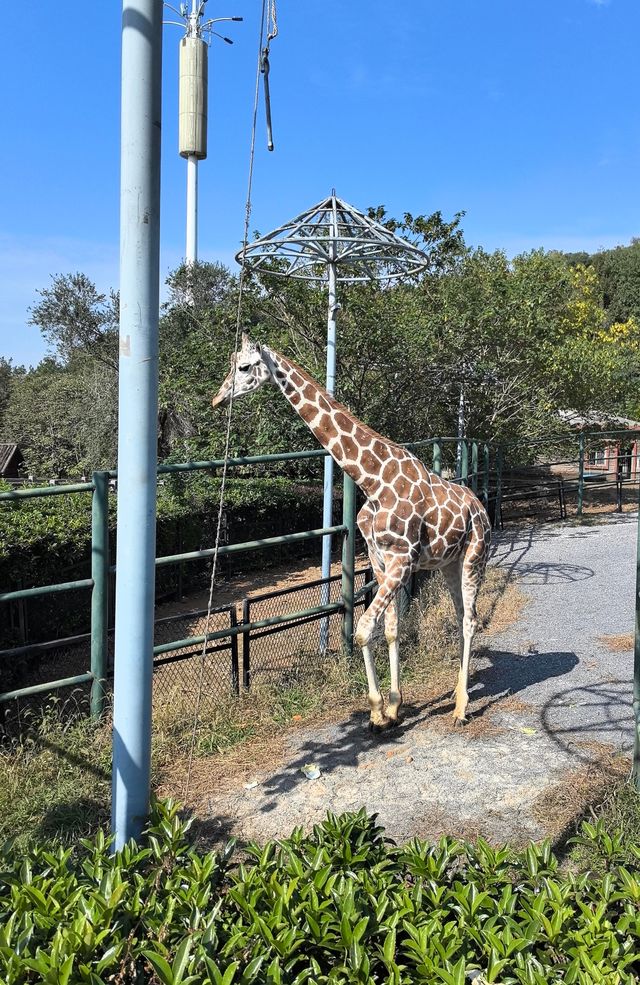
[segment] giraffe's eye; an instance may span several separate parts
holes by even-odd
[[[238,370],[241,372],[247,372],[249,371],[251,367],[249,363],[243,363],[238,366]]]

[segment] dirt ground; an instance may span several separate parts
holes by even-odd
[[[263,744],[254,742],[217,759],[198,762],[191,803],[206,841],[216,842],[232,835],[243,841],[285,836],[295,825],[311,826],[326,814],[363,807],[377,813],[389,836],[399,841],[415,836],[435,838],[443,833],[517,843],[548,836],[559,839],[612,779],[628,772],[630,741],[631,652],[628,628],[632,625],[635,516],[627,514],[580,527],[560,525],[506,531],[497,537],[492,564],[506,570],[528,602],[515,625],[505,625],[499,604],[481,638],[470,691],[472,720],[463,731],[452,727],[451,687],[424,684],[405,696],[404,720],[398,729],[381,737],[369,733],[365,698],[346,718],[290,729]]]

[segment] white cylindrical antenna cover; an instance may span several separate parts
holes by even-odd
[[[184,37],[180,43],[179,80],[179,152],[183,157],[196,156],[199,160],[207,157],[207,114],[208,48],[206,42],[197,37]]]

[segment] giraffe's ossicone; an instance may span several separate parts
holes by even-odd
[[[427,469],[411,452],[377,433],[359,420],[292,361],[269,347],[257,345],[243,334],[241,350],[231,356],[231,369],[211,403],[215,407],[254,391],[267,382],[275,384],[340,467],[353,478],[364,494],[365,502],[358,515],[358,526],[367,544],[370,561],[379,587],[375,598],[358,622],[354,640],[362,647],[368,681],[372,726],[380,730],[397,724],[401,701],[396,592],[419,570],[441,570],[454,602],[461,638],[460,667],[455,694],[454,722],[464,723],[468,702],[467,686],[472,642],[477,623],[476,601],[486,567],[491,528],[486,509],[470,489],[448,481]],[[382,617],[389,650],[391,685],[386,709],[379,688],[371,645],[375,626]]]

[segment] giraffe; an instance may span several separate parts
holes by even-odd
[[[460,636],[460,665],[455,693],[454,725],[465,724],[469,698],[467,689],[472,642],[477,625],[476,601],[486,568],[491,528],[485,508],[469,488],[447,481],[428,469],[413,453],[375,432],[356,417],[291,360],[267,346],[255,343],[243,332],[241,349],[231,356],[231,369],[211,403],[214,408],[254,391],[266,383],[274,383],[336,462],[361,488],[366,500],[356,520],[367,545],[370,561],[378,586],[377,595],[358,621],[354,639],[362,649],[369,690],[370,727],[378,732],[397,725],[402,702],[398,645],[397,592],[417,570],[441,570],[455,607]],[[372,644],[376,626],[383,616],[390,663],[390,688],[386,709],[377,678]]]

